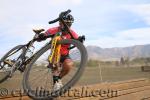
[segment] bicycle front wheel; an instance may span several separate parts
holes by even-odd
[[[5,80],[9,78],[10,72],[12,68],[13,65],[18,58],[25,50],[25,49],[24,45],[19,45],[13,48],[2,57],[0,61],[0,83],[4,82]]]
[[[49,68],[47,68],[48,62],[48,57],[51,51],[50,49],[51,45],[52,44],[49,44],[44,47],[36,53],[30,63],[28,64],[24,74],[23,81],[23,87],[26,92],[28,96],[34,99],[39,99],[39,100],[43,99],[44,100],[48,99],[49,100],[55,97],[57,97],[63,94],[77,82],[81,76],[82,72],[83,73],[87,60],[87,53],[86,49],[82,43],[76,40],[70,39],[66,39],[58,42],[58,43],[62,45],[69,44],[76,47],[73,49],[71,49],[69,54],[74,63],[74,65],[70,72],[65,76],[62,78],[63,86],[62,88],[57,91],[54,92],[52,91],[53,87],[53,83],[51,69]]]

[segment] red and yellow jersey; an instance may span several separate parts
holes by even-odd
[[[61,32],[59,27],[55,27],[48,29],[45,34],[48,35],[54,35],[59,32]],[[61,55],[68,55],[69,54],[69,50],[67,49],[71,46],[68,44],[64,45],[61,45],[61,50],[60,51]],[[61,37],[62,35],[62,39],[71,39],[71,35],[68,33],[62,32],[61,35],[62,33]],[[75,33],[71,28],[70,31],[72,35],[74,38],[74,39],[78,39],[78,37],[77,33]]]

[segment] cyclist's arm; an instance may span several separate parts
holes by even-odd
[[[71,30],[71,31],[73,38],[81,42],[82,44],[83,42],[84,40],[85,42],[85,36],[84,35],[82,36],[78,36],[78,34]],[[75,48],[75,46],[72,46],[68,48],[69,50]]]
[[[83,43],[84,40],[85,42],[85,36],[84,35],[80,36],[78,36],[78,34],[72,30],[71,31],[72,35],[74,39],[78,40]]]
[[[78,39],[79,36],[78,35],[75,31],[71,30],[70,31],[74,39]]]
[[[57,27],[52,28],[48,29],[45,33],[46,36],[52,37],[58,32],[59,28]]]
[[[49,29],[44,33],[39,34],[38,38],[36,40],[39,42],[43,41],[50,37],[52,38],[55,34],[57,30],[57,27],[53,27],[55,28],[51,28]]]

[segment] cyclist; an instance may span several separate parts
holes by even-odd
[[[69,55],[69,49],[68,49],[70,45],[68,44],[66,45],[61,45],[60,54],[61,55],[60,58],[60,62],[62,65],[62,70],[58,75],[57,71],[54,71],[53,74],[54,90],[58,90],[59,89],[63,86],[61,81],[61,77],[62,78],[69,73],[69,72],[73,66],[73,61],[71,59]],[[54,27],[49,29],[44,33],[42,33],[39,35],[38,40],[39,42],[46,39],[47,36],[49,36],[53,37],[56,33],[61,32],[62,36],[61,38],[65,39],[69,39],[73,38],[71,36],[66,29],[66,28],[61,21],[59,21],[59,25],[58,27]],[[76,39],[80,41],[81,42],[83,42],[85,40],[85,36],[78,36],[78,34],[71,29],[72,24],[74,21],[74,19],[72,15],[70,14],[66,14],[68,15],[63,16],[63,19],[67,26],[68,26],[71,33],[74,39]]]

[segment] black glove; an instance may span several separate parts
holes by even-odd
[[[39,34],[37,39],[35,39],[39,42],[45,40],[46,40],[47,36],[43,33],[42,33],[40,34]]]
[[[78,39],[82,44],[85,40],[85,36],[83,35],[81,36],[79,36]]]

